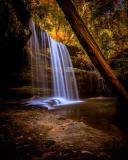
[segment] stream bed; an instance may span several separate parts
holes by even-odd
[[[63,106],[58,106],[52,110],[48,110],[45,108],[37,106],[26,106],[22,104],[23,100],[19,101],[5,101],[1,100],[0,107],[0,159],[5,160],[19,159],[22,160],[88,160],[128,160],[128,138],[127,133],[121,126],[118,119],[118,105],[115,98],[107,98],[99,97],[97,98],[92,98],[84,100],[80,103],[67,105]]]

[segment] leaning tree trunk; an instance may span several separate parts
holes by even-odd
[[[81,17],[80,17],[71,0],[56,0],[63,11],[66,17],[66,18],[69,22],[77,37],[80,42],[80,43],[85,50],[95,66],[99,71],[103,77],[109,85],[115,94],[120,103],[124,108],[124,106],[127,107],[128,103],[128,94],[124,88],[114,74],[112,70],[105,60],[105,59],[100,49],[89,32]]]

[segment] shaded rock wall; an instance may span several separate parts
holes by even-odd
[[[108,86],[105,81],[96,70],[92,71],[88,71],[84,70],[75,69],[75,73],[78,86],[79,94],[80,98],[99,97],[97,96],[113,96],[113,94],[111,90]]]
[[[17,0],[0,0],[0,97],[7,97],[10,93],[8,92],[10,92],[9,88],[13,86],[18,86],[22,85],[22,71],[24,62],[24,57],[25,51],[24,49],[28,39],[30,35],[30,31],[28,25],[30,14],[27,7],[28,3],[27,2],[29,1]]]
[[[128,48],[126,49],[122,52],[120,52],[120,54],[114,58],[109,60],[108,62],[113,70],[114,70],[115,73],[126,90],[128,91]]]

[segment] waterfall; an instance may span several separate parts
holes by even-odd
[[[30,24],[30,28],[32,32],[32,34],[29,41],[29,45],[31,56],[31,74],[32,80],[33,96],[36,97],[43,97],[42,101],[39,102],[46,102],[46,98],[48,100],[52,100],[52,103],[58,103],[69,102],[78,101],[79,99],[78,90],[72,63],[71,60],[67,47],[63,44],[56,41],[47,34],[49,33],[44,32],[31,21]],[[34,102],[35,103],[38,101]]]
[[[74,73],[72,64],[69,53],[66,46],[62,44],[57,42],[51,38],[49,36],[50,52],[52,68],[53,81],[54,91],[54,96],[57,97],[63,97],[70,100],[74,100],[78,99],[78,93],[76,81]]]

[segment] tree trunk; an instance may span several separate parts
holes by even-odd
[[[80,43],[87,53],[91,60],[95,66],[99,71],[108,84],[115,94],[120,103],[124,108],[124,106],[127,107],[128,105],[128,94],[115,75],[110,67],[107,63],[100,49],[89,32],[81,17],[80,17],[71,0],[56,0],[63,11],[65,15],[76,35]]]

